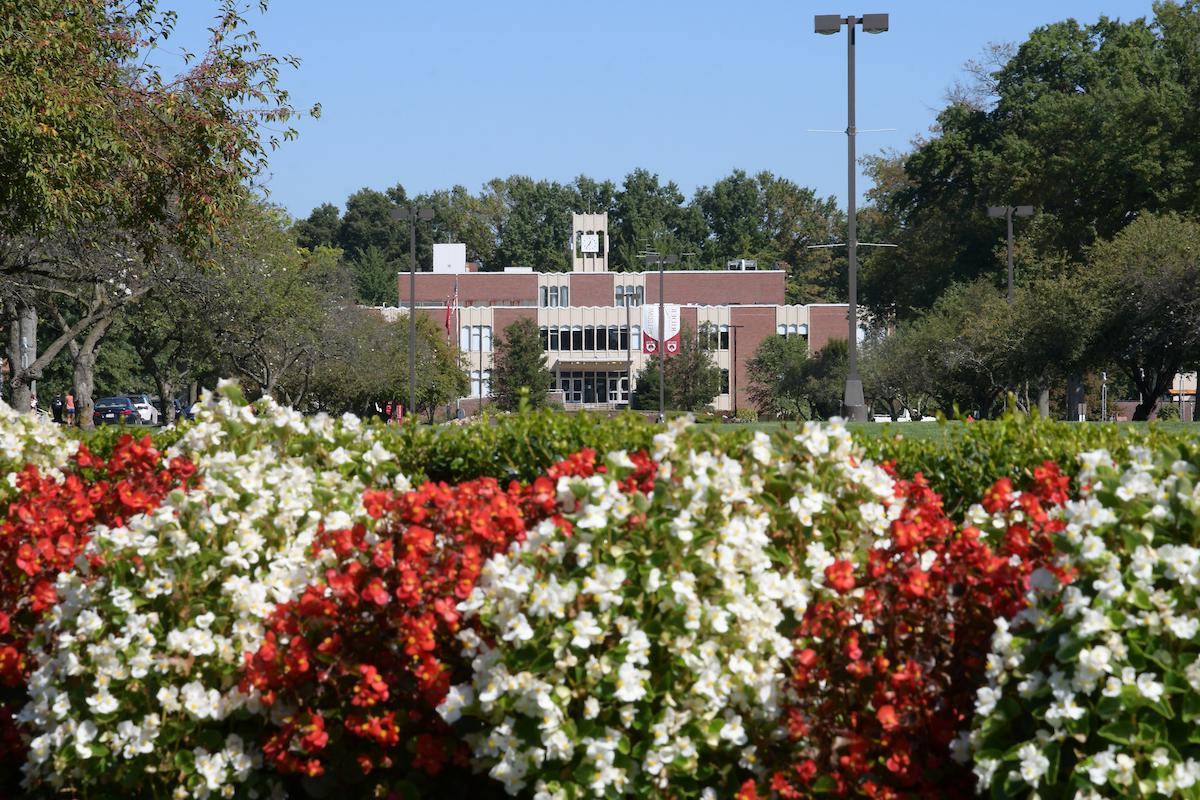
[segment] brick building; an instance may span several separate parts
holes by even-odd
[[[442,324],[449,300],[458,291],[457,313],[450,317],[451,333],[469,364],[472,399],[489,396],[493,341],[509,324],[525,316],[538,324],[557,392],[568,408],[613,408],[627,405],[637,372],[658,356],[641,352],[644,307],[659,304],[659,272],[609,272],[607,214],[572,214],[572,271],[539,273],[525,267],[496,272],[478,272],[465,261],[465,248],[459,244],[435,245],[433,271],[416,274],[416,307]],[[712,403],[717,410],[729,411],[749,405],[747,363],[765,338],[778,335],[806,337],[811,352],[847,334],[847,305],[785,305],[785,272],[777,270],[757,270],[753,262],[737,261],[726,271],[667,270],[663,277],[663,302],[678,306],[681,328],[695,332],[706,326],[712,332],[715,361],[722,370],[722,392]],[[409,275],[398,275],[398,299],[402,311],[409,303]]]

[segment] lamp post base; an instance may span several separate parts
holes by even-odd
[[[859,422],[869,421],[868,408],[865,403],[861,380],[853,379],[847,379],[845,387],[842,415],[846,421]]]

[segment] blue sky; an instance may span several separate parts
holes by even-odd
[[[490,177],[520,174],[566,182],[580,174],[618,182],[639,166],[676,181],[686,194],[737,169],[769,170],[845,202],[845,135],[806,132],[807,128],[845,129],[846,38],[812,34],[813,13],[890,12],[891,32],[858,38],[858,126],[897,131],[859,135],[859,154],[907,148],[913,137],[925,133],[966,60],[978,56],[989,42],[1021,41],[1034,27],[1068,17],[1090,22],[1102,15],[1129,19],[1150,14],[1150,0],[890,0],[856,9],[823,0],[746,0],[739,2],[620,0],[592,3],[533,0],[470,2],[355,0],[274,0],[266,16],[251,11],[250,20],[269,52],[290,53],[304,60],[298,71],[285,70],[283,80],[299,106],[322,103],[323,117],[300,123],[300,138],[271,155],[270,198],[301,218],[322,201],[338,204],[362,186],[381,189],[401,183],[412,193],[463,184],[474,192]],[[191,0],[180,15],[179,39],[194,46],[209,3]]]

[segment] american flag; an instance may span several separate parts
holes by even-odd
[[[455,283],[454,291],[451,297],[447,301],[445,319],[445,328],[448,339],[451,337],[452,325],[452,315],[456,316],[458,308],[458,284],[456,278]]]

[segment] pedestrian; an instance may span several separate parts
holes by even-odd
[[[56,394],[52,400],[51,405],[52,415],[53,419],[56,424],[63,424],[64,405],[64,401],[61,394]]]
[[[67,426],[74,426],[76,423],[76,408],[75,399],[72,391],[68,391],[65,398],[64,407]]]

